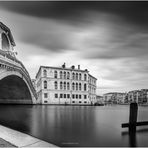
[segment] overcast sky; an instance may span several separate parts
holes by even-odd
[[[20,2],[0,2],[0,21],[7,25],[11,29],[16,45],[15,49],[18,53],[18,57],[24,64],[30,74],[31,78],[34,78],[38,70],[40,65],[55,66],[61,66],[65,61],[67,66],[68,67],[80,64],[82,69],[88,69],[92,75],[98,79],[97,84],[97,94],[101,94],[109,92],[121,91],[121,92],[144,88],[148,88],[148,2],[72,2],[41,2],[37,1],[29,2]]]

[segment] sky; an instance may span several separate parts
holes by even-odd
[[[97,78],[97,94],[100,95],[110,92],[125,92],[138,89],[148,88],[148,12],[148,2],[126,1],[93,1],[95,2],[87,1],[75,1],[71,2],[65,1],[33,1],[31,2],[27,1],[20,2],[22,1],[0,1],[0,21],[2,22],[10,28],[14,38],[16,45],[14,49],[18,53],[17,58],[22,61],[30,74],[31,78],[35,78],[36,73],[41,65],[48,66],[60,66],[65,62],[67,67],[71,67],[71,65],[81,65],[81,69],[88,69],[93,76]]]

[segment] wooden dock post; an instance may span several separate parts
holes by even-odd
[[[138,105],[135,101],[134,103],[131,103],[130,105],[130,109],[129,122],[129,126],[130,124],[129,128],[129,132],[135,132],[136,130],[137,117],[138,111]]]

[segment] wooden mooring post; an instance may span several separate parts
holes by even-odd
[[[122,124],[122,128],[124,128],[128,127],[129,128],[129,132],[136,132],[136,126],[139,126],[148,125],[148,121],[137,122],[138,109],[138,105],[135,101],[135,103],[131,103],[130,106],[129,122],[130,123],[124,123]]]

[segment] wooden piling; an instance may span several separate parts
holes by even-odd
[[[130,106],[130,110],[129,123],[130,124],[129,129],[130,132],[135,132],[136,130],[137,114],[138,112],[138,105],[135,101],[135,103],[131,103]]]

